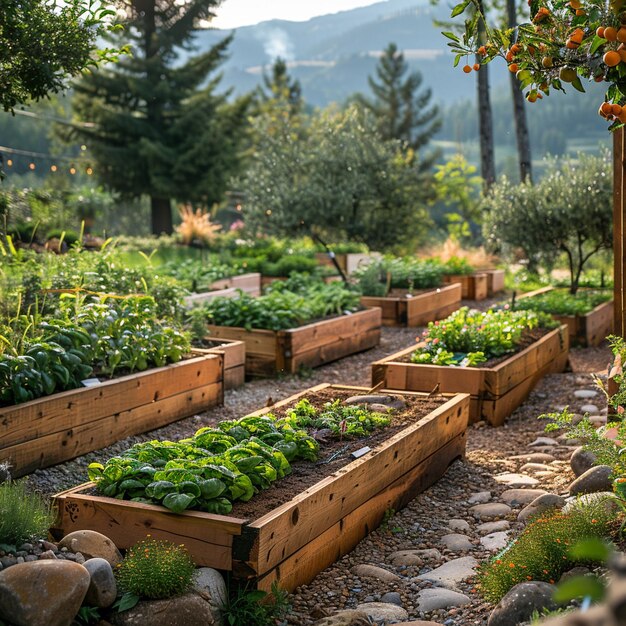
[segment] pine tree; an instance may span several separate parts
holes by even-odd
[[[286,63],[282,58],[278,57],[272,66],[270,76],[264,72],[263,79],[263,87],[259,87],[259,94],[261,102],[265,103],[269,101],[284,100],[289,103],[293,113],[300,112],[303,106],[302,89],[299,81],[290,77]]]
[[[125,196],[136,197],[146,193],[151,199],[152,231],[156,234],[172,232],[172,199],[208,206],[222,199],[229,179],[238,170],[241,145],[244,137],[249,98],[241,98],[232,103],[227,102],[229,92],[216,94],[220,76],[209,78],[224,59],[232,37],[228,37],[206,52],[189,58],[181,65],[179,57],[180,52],[193,50],[192,42],[194,31],[200,21],[212,17],[212,9],[220,0],[189,0],[183,3],[166,0],[132,0],[125,6],[129,16],[123,35],[130,39],[133,55],[123,59],[115,66],[92,73],[77,84],[74,106],[79,118],[94,124],[91,128],[78,127],[71,132],[87,144],[98,164],[97,171],[105,184]]]
[[[442,123],[437,105],[429,106],[432,93],[430,89],[426,89],[419,93],[423,78],[419,71],[407,73],[409,69],[402,52],[398,51],[396,44],[390,43],[383,53],[376,68],[377,81],[369,76],[368,81],[374,95],[374,101],[362,96],[358,97],[358,101],[373,113],[378,120],[378,129],[384,139],[399,139],[415,150],[425,146],[431,138],[441,127]]]

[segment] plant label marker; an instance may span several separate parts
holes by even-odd
[[[88,378],[90,379],[85,379],[81,381],[82,385],[85,387],[92,387],[101,384],[101,381],[97,378]]]
[[[367,446],[364,447],[359,449],[353,452],[352,452],[350,456],[355,459],[357,459],[363,456],[372,450],[371,449],[371,448]]]

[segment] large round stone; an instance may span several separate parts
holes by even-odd
[[[15,565],[0,572],[0,618],[16,626],[69,626],[75,618],[89,588],[90,576],[86,569],[79,564],[64,560],[49,560],[45,559]]]
[[[543,609],[553,610],[558,607],[552,598],[556,587],[548,583],[540,581],[530,581],[516,585],[502,598],[489,617],[488,626],[509,626],[526,622],[536,609],[540,614]]]
[[[65,547],[74,552],[80,552],[86,559],[95,558],[103,558],[109,562],[113,568],[122,561],[121,554],[112,541],[104,535],[98,532],[90,530],[79,530],[66,535],[59,544],[60,548]]]

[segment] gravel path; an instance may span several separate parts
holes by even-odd
[[[580,400],[573,395],[576,389],[595,390],[592,374],[605,375],[610,354],[606,345],[599,348],[572,349],[570,361],[573,372],[547,376],[502,428],[495,429],[479,423],[470,428],[466,459],[454,463],[443,478],[366,538],[354,551],[317,576],[310,584],[297,590],[292,596],[293,610],[289,622],[301,626],[313,624],[319,618],[362,603],[379,601],[386,592],[398,593],[394,598],[408,613],[407,619],[430,619],[439,624],[452,625],[486,624],[490,609],[474,591],[471,578],[455,584],[456,590],[470,599],[467,604],[428,611],[422,610],[421,600],[424,590],[435,588],[432,582],[418,577],[449,561],[471,556],[479,562],[494,554],[480,541],[485,532],[479,527],[481,522],[469,511],[471,494],[488,491],[488,502],[498,503],[507,486],[496,481],[494,477],[505,472],[518,472],[526,461],[510,457],[531,452],[548,452],[554,459],[536,477],[541,488],[554,493],[562,492],[573,478],[567,462],[573,448],[560,441],[556,445],[529,448],[529,444],[543,434],[542,424],[536,419],[539,414],[556,410],[566,405],[579,412],[591,400]],[[189,436],[200,427],[220,420],[238,417],[266,405],[270,397],[275,401],[316,384],[326,382],[370,386],[370,363],[411,344],[422,329],[383,329],[381,344],[376,348],[317,369],[304,376],[254,381],[239,389],[226,392],[224,406],[143,435],[129,438],[112,446],[51,468],[36,471],[27,478],[30,484],[48,495],[86,481],[86,465],[95,460],[105,460],[136,442],[157,438],[177,438]],[[392,582],[354,573],[354,566],[366,564],[384,568],[398,577]],[[398,564],[391,555],[398,550],[432,550],[417,564]],[[441,543],[443,536],[460,532],[472,545],[465,549],[447,547]],[[516,520],[518,509],[499,517],[510,529],[508,539],[521,529]],[[601,413],[606,401],[599,393],[592,401]]]

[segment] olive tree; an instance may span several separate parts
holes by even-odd
[[[377,133],[375,119],[356,104],[343,111],[331,109],[314,114],[308,122],[284,117],[271,119],[271,132],[264,132],[263,127],[269,121],[262,119],[256,121],[259,139],[249,168],[241,184],[246,196],[244,211],[246,224],[254,230],[279,235],[290,235],[314,231],[332,241],[347,240],[365,243],[372,249],[398,248],[423,238],[431,222],[426,207],[435,192],[431,173],[422,171],[417,153],[404,147],[399,140],[385,140]]]
[[[612,175],[611,164],[607,154],[596,156],[579,154],[578,158],[551,162],[544,178],[535,186],[525,183],[514,185],[505,179],[497,183],[485,201],[484,233],[492,249],[520,248],[529,262],[529,269],[535,269],[539,265],[551,266],[561,252],[566,257],[570,274],[570,293],[576,294],[584,266],[595,253],[612,246]]]

